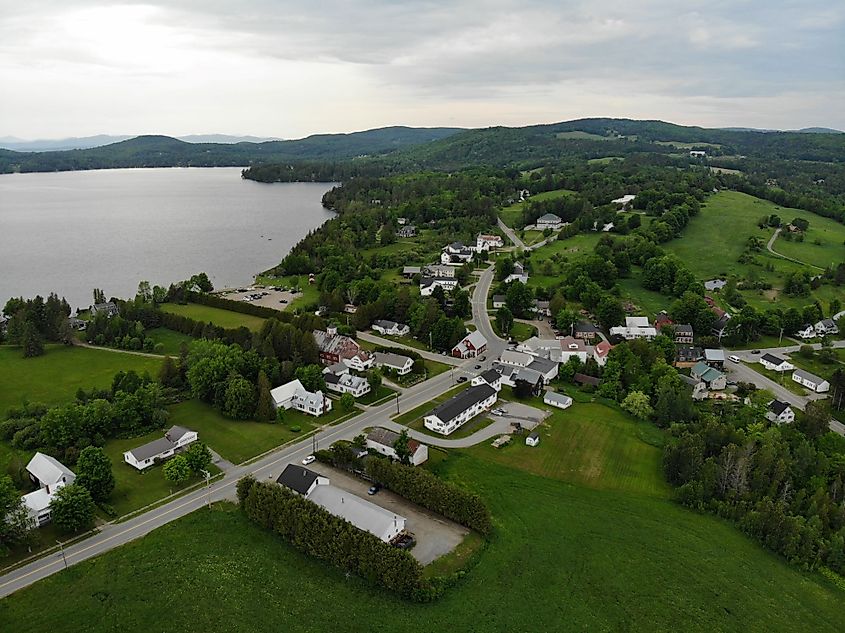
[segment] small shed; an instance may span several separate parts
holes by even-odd
[[[533,432],[527,436],[525,442],[526,446],[536,447],[540,442],[540,437],[537,432]]]

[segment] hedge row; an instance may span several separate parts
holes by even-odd
[[[373,535],[330,513],[317,505],[279,485],[257,481],[250,475],[238,481],[237,492],[242,510],[253,522],[280,535],[301,551],[325,561],[343,570],[357,575],[398,593],[404,597],[420,601],[428,601],[440,594],[435,585],[423,578],[423,568],[407,551],[390,546]]]
[[[281,322],[293,322],[294,318],[293,314],[268,307],[258,305],[242,301],[236,301],[223,298],[217,295],[201,293],[197,293],[188,291],[185,295],[188,302],[199,304],[254,316],[262,318],[274,318]]]
[[[426,470],[409,466],[383,459],[366,459],[366,472],[372,479],[401,496],[428,509],[438,513],[478,532],[488,537],[492,531],[492,520],[489,510],[479,496],[445,481]]]
[[[419,353],[406,348],[379,345],[374,348],[376,352],[387,353],[391,353],[412,358],[414,360],[419,360],[424,358]]]
[[[160,311],[160,323],[162,327],[190,336],[197,339],[204,338],[210,340],[220,340],[227,344],[235,343],[247,350],[251,348],[253,334],[248,328],[244,327],[233,329],[227,329],[210,323],[206,323],[181,315]]]

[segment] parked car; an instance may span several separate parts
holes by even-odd
[[[468,380],[466,376],[460,376],[456,381],[462,383],[467,381]]]
[[[288,302],[288,300],[286,299],[280,299],[279,302],[281,304],[287,304]]]
[[[414,534],[406,533],[398,536],[392,543],[396,548],[408,550],[412,548],[416,545],[416,541],[413,535]]]
[[[486,356],[481,356],[480,359],[482,361],[486,361]]]
[[[377,483],[376,483],[368,489],[368,495],[372,496],[373,495],[377,494],[380,490],[381,489],[381,485]]]
[[[729,355],[729,360],[734,363],[740,363],[740,358],[736,355],[731,355],[730,357]]]
[[[506,411],[500,408],[496,408],[498,409],[494,409],[490,412],[494,415],[505,415],[506,413]]]
[[[302,460],[302,465],[309,465],[315,461],[316,459],[317,458],[313,455],[309,455]]]
[[[761,353],[762,352],[758,349],[753,349],[751,352],[751,354],[755,354],[756,355]]]
[[[479,370],[477,369],[481,369],[482,365],[480,364],[476,364],[474,367],[474,369]]]

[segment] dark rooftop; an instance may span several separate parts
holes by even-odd
[[[284,470],[279,476],[276,481],[280,484],[285,486],[298,493],[303,495],[307,494],[311,486],[315,482],[319,475],[311,470],[295,464],[288,464]]]
[[[473,386],[459,393],[449,400],[437,406],[431,413],[444,422],[452,420],[465,411],[474,405],[497,393],[494,388],[486,384]]]

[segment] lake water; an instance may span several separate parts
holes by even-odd
[[[216,287],[249,284],[254,274],[272,267],[305,235],[334,215],[321,206],[321,197],[333,184],[321,183],[262,184],[240,178],[240,168],[171,168],[167,169],[137,169],[0,175],[0,308],[10,296],[46,296],[51,290],[66,298],[74,308],[89,306],[93,287],[103,288],[107,296],[133,297],[140,279],[165,286],[205,270]]]

